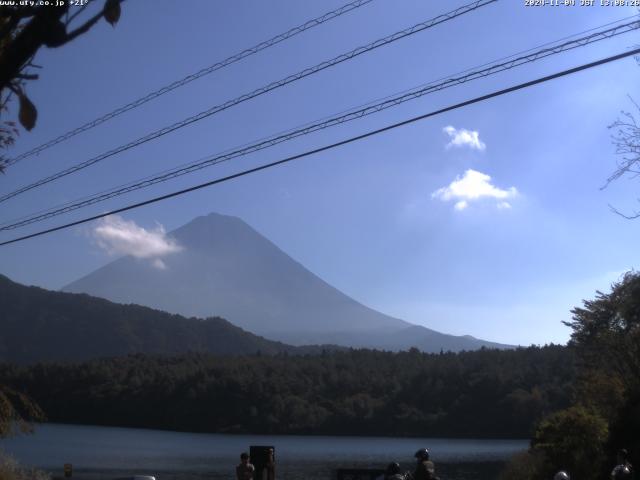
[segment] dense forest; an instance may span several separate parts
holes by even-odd
[[[0,365],[0,378],[8,385],[31,396],[42,408],[50,421],[210,432],[390,435],[481,437],[530,437],[535,422],[552,411],[567,407],[571,401],[569,386],[575,377],[573,356],[567,348],[556,346],[511,350],[484,350],[460,353],[424,354],[415,349],[398,353],[364,350],[329,352],[320,355],[292,356],[287,354],[220,357],[202,354],[190,354],[173,357],[137,355],[72,364]]]

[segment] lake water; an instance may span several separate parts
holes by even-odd
[[[158,480],[234,479],[240,452],[249,450],[250,445],[275,445],[277,480],[333,480],[336,468],[382,468],[391,461],[399,461],[404,471],[412,469],[414,462],[412,455],[419,447],[429,448],[441,479],[480,480],[496,478],[505,461],[514,454],[528,448],[527,440],[479,440],[467,439],[301,436],[201,434],[139,429],[50,424],[37,427],[35,434],[0,440],[1,448],[18,459],[23,464],[47,470],[55,476],[61,476],[63,463],[73,463],[74,479],[105,480],[134,473],[155,475]]]

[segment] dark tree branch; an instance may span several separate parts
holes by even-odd
[[[98,13],[84,23],[84,24],[73,31],[67,34],[65,42],[61,45],[65,44],[79,36],[85,33],[92,27],[102,18],[104,13],[104,9]]]
[[[9,17],[4,24],[0,29],[0,38],[4,38],[10,35],[13,30],[18,26],[20,19],[16,17]]]
[[[108,2],[106,1],[101,11],[85,22],[84,24],[73,31],[67,34],[67,40],[64,42],[66,43],[72,40],[78,36],[85,33],[92,27],[102,18],[104,17],[107,8]],[[118,5],[119,4],[123,3],[124,0],[117,0]]]
[[[26,81],[37,80],[40,75],[29,72],[29,67],[42,68],[32,63],[39,49],[43,47],[56,48],[66,44],[87,32],[103,18],[114,27],[120,16],[120,4],[125,0],[103,0],[103,5],[99,12],[87,20],[74,30],[68,31],[70,24],[86,11],[87,2],[71,15],[69,2],[62,2],[61,6],[45,5],[38,7],[23,6],[17,7],[0,6],[0,114],[7,111],[7,105],[14,94],[19,100],[19,121],[25,129],[30,130],[34,127],[37,119],[37,109],[23,91]],[[13,144],[17,131],[14,122],[0,123],[0,150]],[[0,173],[5,173],[6,159],[0,154]]]
[[[612,142],[615,147],[615,153],[619,155],[623,155],[622,160],[617,162],[618,168],[607,179],[601,190],[605,189],[614,181],[629,173],[634,173],[640,164],[640,126],[634,115],[630,112],[622,111],[621,116],[613,124],[609,125],[609,129],[615,129],[615,133],[611,137]],[[633,98],[628,97],[637,110],[640,111],[640,105]]]
[[[66,11],[68,7],[49,7],[41,7],[33,17],[10,43],[4,49],[0,58],[0,91],[4,90],[36,53],[41,46],[46,43],[51,36],[52,31]]]
[[[0,57],[0,91],[4,90],[12,79],[15,79],[43,45],[55,48],[62,46],[90,30],[105,14],[107,3],[106,1],[102,9],[95,15],[73,31],[67,33],[65,24],[60,20],[68,11],[69,5],[57,7],[47,6],[31,11],[33,17],[3,51]],[[70,19],[68,23],[80,13],[76,12]],[[117,0],[119,4],[124,0]]]
[[[37,80],[39,77],[39,75],[35,74],[19,74],[15,77],[22,80]]]
[[[22,94],[22,89],[19,84],[11,83],[10,83],[7,88],[16,95],[18,96]]]
[[[67,26],[69,26],[73,20],[77,17],[86,9],[89,4],[88,2],[87,2],[79,8],[78,9],[74,14],[70,16],[66,23]]]
[[[632,215],[628,215],[624,214],[617,209],[611,205],[609,204],[608,206],[612,212],[628,220],[631,220],[640,218],[640,212],[635,211]]]

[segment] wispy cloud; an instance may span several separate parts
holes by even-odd
[[[446,146],[446,148],[458,147],[462,147],[466,146],[472,149],[483,151],[486,149],[486,144],[479,139],[479,132],[465,129],[457,129],[450,125],[443,128],[443,131],[450,137],[450,141]]]
[[[159,258],[157,258],[153,260],[151,264],[156,268],[160,270],[165,270],[168,268],[167,267],[163,260]]]
[[[500,209],[509,209],[512,205],[506,200],[516,196],[519,193],[515,187],[511,187],[505,190],[497,187],[491,183],[491,176],[471,169],[468,169],[461,177],[459,176],[447,186],[439,189],[432,193],[432,198],[438,199],[444,201],[455,201],[454,208],[459,211],[466,209],[471,202],[487,198],[496,200],[496,207]]]
[[[101,220],[92,232],[97,244],[111,255],[130,255],[137,258],[151,259],[153,266],[159,269],[166,269],[166,265],[161,258],[167,255],[181,251],[182,247],[174,240],[168,237],[163,226],[159,225],[151,231],[139,226],[133,221],[128,221],[116,215],[110,215]]]

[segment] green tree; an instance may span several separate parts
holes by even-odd
[[[578,359],[578,374],[573,385],[573,406],[550,415],[538,424],[532,442],[532,447],[528,454],[514,461],[505,474],[505,479],[549,478],[554,470],[567,469],[574,478],[606,478],[615,458],[615,451],[623,447],[630,450],[632,463],[640,463],[640,440],[637,434],[640,429],[640,273],[630,272],[613,285],[610,293],[596,292],[594,300],[585,300],[582,307],[572,309],[572,320],[564,323],[572,329],[569,347]],[[524,477],[522,471],[530,472]]]
[[[608,429],[607,422],[596,413],[581,406],[574,406],[550,415],[539,424],[532,441],[532,448],[534,452],[538,451],[542,453],[545,460],[543,470],[543,476],[550,479],[554,472],[562,469],[570,472],[573,477],[585,480],[595,479],[599,477],[606,460],[604,447],[608,439]]]
[[[640,389],[640,274],[636,272],[628,272],[620,282],[613,284],[611,293],[607,294],[598,291],[594,300],[584,301],[584,307],[572,309],[573,321],[563,322],[573,330],[570,345],[575,348],[587,371],[602,372],[608,376],[616,376],[620,378],[628,393],[637,394]]]
[[[640,439],[637,434],[640,429],[640,272],[629,272],[618,282],[614,284],[609,294],[598,292],[594,300],[584,302],[584,306],[573,310],[573,320],[567,323],[573,330],[570,344],[576,351],[583,364],[581,377],[576,389],[583,403],[592,405],[608,422],[610,431],[608,450],[610,458],[618,448],[625,447],[631,451],[632,463],[640,463]]]

